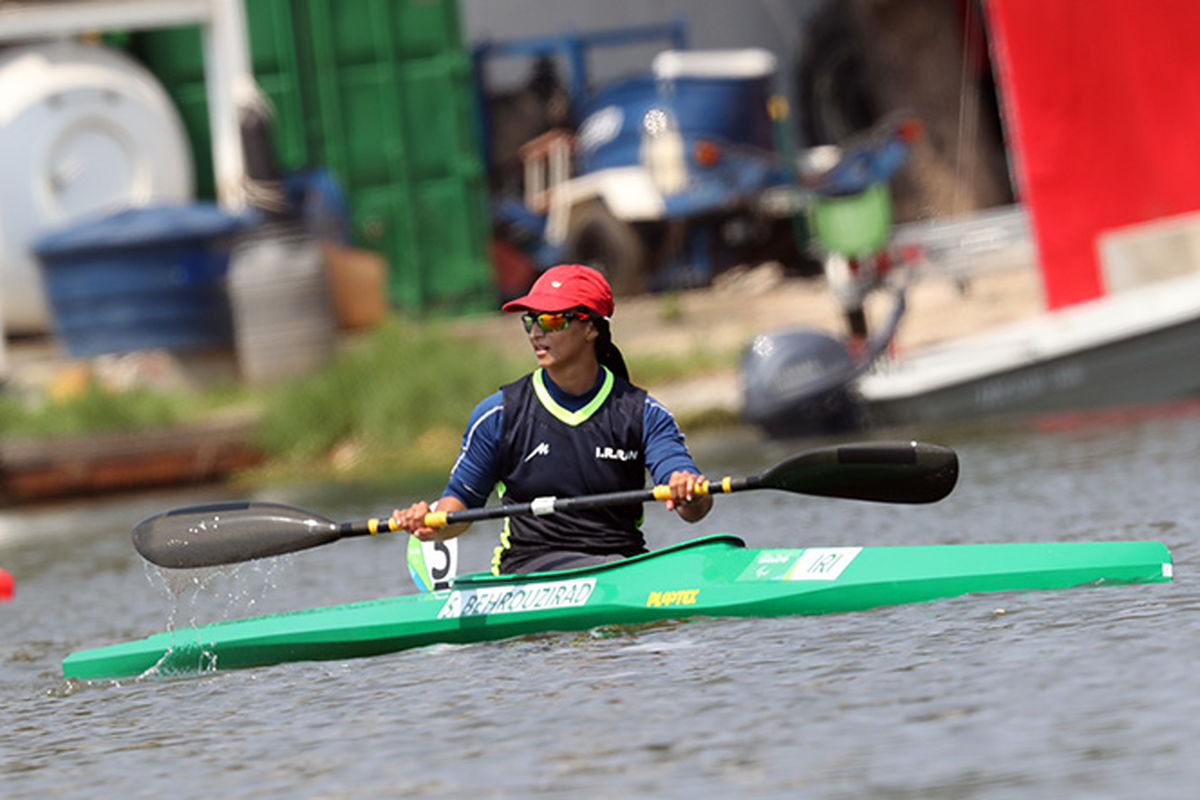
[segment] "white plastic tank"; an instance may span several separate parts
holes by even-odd
[[[0,322],[8,333],[36,334],[48,332],[52,322],[41,280],[40,267],[29,246],[39,236],[95,214],[162,201],[189,201],[194,195],[193,163],[186,134],[175,106],[153,75],[132,59],[104,45],[65,40],[0,49]]]

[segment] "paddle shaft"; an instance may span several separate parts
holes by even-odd
[[[448,512],[433,511],[425,515],[424,522],[427,527],[439,528],[457,524],[516,516],[539,516],[557,513],[666,500],[670,497],[670,489],[663,484],[649,489],[632,490],[566,498],[542,497],[526,502]],[[401,530],[393,518],[373,518],[368,520],[341,523],[340,533],[344,536],[370,535]],[[717,485],[706,481],[695,487],[694,493],[698,495],[729,493],[752,488],[751,478],[725,478]]]

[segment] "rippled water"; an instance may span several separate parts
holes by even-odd
[[[754,620],[714,620],[429,648],[359,661],[293,664],[189,679],[84,683],[63,681],[59,662],[69,652],[200,620],[325,604],[410,591],[400,538],[350,541],[169,586],[134,555],[127,535],[134,522],[161,509],[224,496],[219,488],[0,514],[0,563],[17,576],[17,599],[0,607],[0,785],[3,797],[207,797],[720,796],[844,798],[1064,798],[1193,797],[1200,770],[1200,588],[1192,570],[1200,528],[1200,417],[1193,415],[1051,431],[921,431],[921,437],[956,447],[963,465],[960,486],[948,500],[930,507],[896,507],[756,492],[722,498],[702,524],[687,527],[656,508],[647,512],[647,530],[654,546],[705,533],[737,532],[753,545],[892,544],[1152,538],[1167,542],[1176,557],[1176,580],[1172,584],[973,596],[851,614]],[[292,488],[261,494],[345,519],[381,513],[402,499],[364,488]],[[748,474],[805,445],[762,444],[748,436],[695,444],[709,475]],[[494,541],[491,527],[464,541],[465,566],[481,568]]]

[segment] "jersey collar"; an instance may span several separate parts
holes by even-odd
[[[580,409],[572,411],[559,404],[553,397],[547,385],[543,367],[536,369],[532,376],[532,383],[535,394],[542,406],[557,419],[570,426],[577,426],[587,420],[600,408],[611,393],[615,381],[613,373],[606,367],[600,366],[604,376],[601,385],[592,398]]]

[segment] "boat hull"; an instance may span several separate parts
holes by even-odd
[[[828,429],[971,421],[1178,404],[1200,399],[1200,372],[1190,367],[1200,356],[1200,271],[1174,278],[1127,290],[981,332],[975,335],[918,348],[897,358],[873,362],[872,371],[853,373],[832,368],[830,359],[792,333],[771,336],[745,359],[742,376],[748,390],[746,418],[775,437],[811,434],[817,424]],[[828,379],[810,386],[792,379],[808,370]]]
[[[62,662],[65,677],[84,679],[180,675],[309,660],[339,660],[377,655],[437,643],[468,643],[549,631],[567,631],[695,616],[758,617],[852,611],[980,592],[1063,588],[1091,584],[1147,583],[1171,580],[1171,556],[1166,546],[1156,542],[1059,543],[752,549],[733,536],[713,536],[608,565],[527,576],[468,575],[457,579],[452,589],[216,623],[157,634],[144,639],[73,653]]]
[[[1002,415],[1033,415],[1171,402],[1200,396],[1200,375],[1182,366],[1194,362],[1200,350],[1200,316],[1193,320],[1048,360],[1036,362],[1007,371],[950,384],[913,396],[872,397],[865,402],[867,417],[873,425],[970,419]]]
[[[871,425],[975,419],[998,416],[1021,416],[1166,403],[1200,397],[1200,374],[1190,366],[1200,357],[1200,272],[1120,292],[957,341],[917,351],[859,379],[857,387]]]

